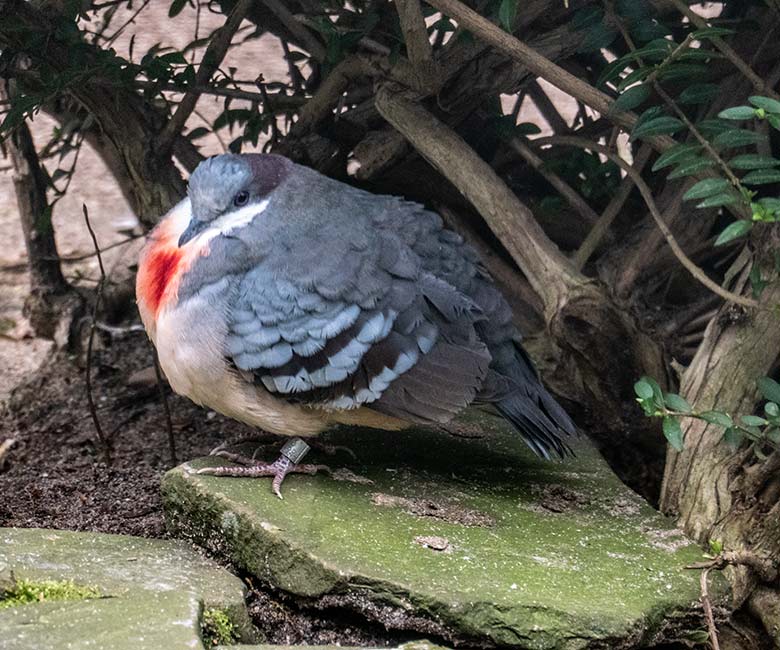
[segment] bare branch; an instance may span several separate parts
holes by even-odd
[[[528,68],[535,76],[543,78],[558,88],[576,98],[603,115],[607,115],[613,102],[610,97],[551,61],[521,41],[497,26],[458,0],[426,0],[426,2],[457,21],[459,25]],[[618,124],[626,128],[631,128],[636,120],[636,116],[629,113],[620,113],[610,117]]]
[[[536,107],[555,133],[563,134],[570,130],[568,125],[538,81],[534,79],[527,84],[526,91],[528,95]],[[521,98],[519,97],[515,110],[519,113]]]
[[[557,174],[544,166],[544,162],[528,145],[525,141],[515,137],[510,142],[511,148],[521,155],[531,166],[535,170],[548,181],[589,224],[594,225],[600,217],[575,190]]]
[[[269,9],[301,44],[311,54],[313,58],[319,62],[323,62],[326,57],[326,52],[324,47],[308,29],[307,27],[300,22],[295,17],[280,0],[263,0],[263,2]]]
[[[708,577],[712,567],[708,567],[701,572],[700,577],[701,601],[707,623],[709,640],[713,650],[720,650],[717,628],[714,620],[713,611],[708,589]]]
[[[541,138],[535,141],[536,145],[555,144],[568,145],[597,152],[607,157],[621,167],[633,180],[643,197],[654,220],[679,262],[690,272],[693,277],[710,290],[728,301],[747,307],[758,308],[758,303],[752,299],[732,293],[711,280],[685,253],[679,245],[670,229],[665,222],[655,202],[650,188],[635,169],[616,154],[604,146],[585,139],[574,136],[554,136],[547,138]]]
[[[408,57],[417,74],[418,80],[418,88],[424,90],[437,78],[436,67],[433,58],[431,44],[429,40],[425,22],[418,0],[396,0],[395,4],[404,36]]]
[[[100,272],[100,279],[97,286],[90,325],[90,329],[86,353],[86,366],[85,373],[86,393],[88,405],[93,424],[102,447],[105,462],[108,467],[112,464],[112,449],[111,438],[105,434],[100,422],[94,400],[91,380],[92,362],[92,356],[95,332],[97,328],[97,316],[102,299],[106,276],[102,258],[96,236],[91,225],[87,208],[84,203],[83,208],[84,219],[96,253]]]
[[[634,186],[634,180],[628,174],[623,180],[615,195],[586,237],[573,257],[575,268],[582,269],[608,232],[611,225],[628,198]],[[633,166],[639,174],[648,160],[652,151],[649,145],[644,144],[640,148],[634,160]]]
[[[195,86],[206,86],[224,58],[234,35],[252,4],[252,0],[238,0],[223,26],[217,30],[207,47],[200,65],[196,74]],[[162,157],[168,155],[172,149],[176,138],[182,131],[187,120],[194,109],[200,94],[195,90],[186,92],[175,112],[163,130],[158,139],[157,146],[158,155]]]
[[[172,466],[177,464],[176,444],[170,408],[165,389],[162,373],[160,366],[156,350],[153,346],[153,363],[158,391],[163,407],[165,418]]]
[[[481,214],[489,226],[505,246],[542,300],[547,313],[552,313],[564,302],[572,287],[587,281],[549,239],[534,218],[532,213],[511,191],[486,162],[481,159],[457,134],[424,109],[383,86],[376,95],[376,108],[423,156],[460,190]]]

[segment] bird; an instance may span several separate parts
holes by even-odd
[[[335,180],[277,154],[222,154],[204,160],[191,174],[186,195],[151,231],[140,255],[136,283],[137,304],[144,327],[156,349],[160,365],[172,389],[200,405],[267,432],[290,436],[274,463],[243,458],[244,465],[200,469],[221,476],[273,476],[272,489],[280,498],[282,481],[290,473],[314,473],[323,466],[301,463],[313,437],[337,426],[349,425],[394,431],[414,425],[443,426],[472,404],[489,408],[508,421],[536,455],[548,459],[572,454],[567,438],[578,432],[571,418],[543,385],[513,322],[513,312],[473,248],[460,235],[444,226],[440,215],[402,197],[374,194]]]

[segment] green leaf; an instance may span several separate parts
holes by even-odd
[[[502,0],[499,10],[499,21],[506,31],[510,33],[513,31],[515,21],[517,13],[517,0]]]
[[[764,406],[764,410],[767,415],[772,418],[777,418],[780,414],[780,406],[776,403],[772,401],[768,401]]]
[[[665,396],[665,404],[672,410],[684,413],[689,413],[693,410],[691,405],[683,398],[680,395],[672,393],[667,393]]]
[[[698,83],[690,86],[683,90],[678,99],[681,104],[698,104],[708,102],[717,96],[721,92],[719,84],[707,83]]]
[[[663,81],[676,80],[700,79],[708,76],[709,69],[705,65],[686,63],[673,63],[664,67],[658,74],[658,79]]]
[[[198,127],[186,133],[186,137],[191,140],[194,140],[203,137],[207,135],[212,131],[206,127]]]
[[[702,199],[723,192],[731,187],[730,183],[726,180],[721,178],[708,178],[699,181],[688,190],[683,196],[684,200]]]
[[[706,422],[728,428],[733,426],[733,421],[729,415],[718,411],[706,411],[698,415],[702,419],[706,421]]]
[[[650,120],[642,124],[638,124],[634,129],[631,135],[631,140],[638,138],[659,135],[672,134],[684,128],[684,124],[679,119],[669,116],[662,116]]]
[[[589,28],[586,32],[576,52],[585,53],[595,52],[607,47],[615,40],[618,34],[617,31],[603,23],[598,23]]]
[[[639,380],[634,385],[634,391],[638,397],[644,400],[652,399],[654,396],[654,392],[652,386],[647,382],[643,380]]]
[[[649,97],[651,90],[649,85],[640,84],[631,87],[622,93],[614,102],[610,108],[609,113],[612,114],[629,111],[640,105]]]
[[[663,392],[656,380],[651,377],[647,376],[641,376],[640,381],[644,382],[650,385],[653,391],[653,402],[659,409],[665,407]]]
[[[756,382],[761,393],[766,399],[776,403],[780,403],[780,384],[774,380],[768,377],[762,377]]]
[[[171,5],[169,9],[168,16],[172,18],[179,14],[187,3],[187,0],[174,0]]]
[[[640,48],[624,56],[629,59],[639,60],[640,59],[661,62],[676,48],[678,44],[672,40],[661,38],[656,38]]]
[[[769,424],[767,420],[761,417],[753,415],[746,415],[741,417],[741,420],[744,425],[751,427],[760,427]]]
[[[723,245],[745,235],[750,232],[753,226],[753,222],[745,220],[738,220],[726,227],[719,235],[714,244],[716,246]]]
[[[741,201],[741,197],[735,192],[729,191],[714,195],[705,199],[696,205],[697,208],[706,208],[719,207],[727,205],[732,205]]]
[[[652,167],[652,171],[657,171],[671,165],[677,164],[683,162],[687,162],[702,148],[697,144],[677,144],[670,148],[660,156]]]
[[[735,157],[728,161],[728,165],[733,169],[744,170],[763,169],[773,167],[780,165],[780,160],[774,158],[769,156],[765,156],[758,154],[743,154]]]
[[[644,68],[639,68],[629,73],[618,83],[617,89],[620,93],[630,86],[650,75],[652,69],[648,67]]]
[[[663,418],[663,423],[662,427],[664,435],[670,444],[676,451],[681,452],[683,449],[683,433],[679,422],[675,417],[667,416]]]
[[[620,58],[608,63],[603,69],[597,81],[597,86],[601,87],[608,82],[612,81],[617,78],[622,71],[629,65],[629,61]]]
[[[780,114],[780,101],[768,97],[758,96],[752,96],[748,99],[755,107],[761,108],[770,113],[776,114]]]
[[[695,174],[703,170],[713,167],[715,162],[707,158],[698,158],[684,162],[669,174],[668,179],[674,179]]]
[[[759,199],[758,202],[761,206],[769,212],[774,213],[780,213],[780,199],[772,197],[764,197],[766,198]]]
[[[780,171],[772,169],[762,169],[750,172],[740,179],[742,184],[749,185],[757,185],[775,183],[780,181]]]
[[[749,276],[753,297],[759,299],[765,287],[769,284],[769,280],[764,280],[761,276],[761,272],[758,264],[754,263],[751,268]]]
[[[641,113],[637,119],[634,129],[645,123],[651,120],[664,114],[663,109],[659,106],[653,105]]]
[[[730,129],[715,136],[712,143],[716,148],[725,149],[738,147],[757,143],[765,140],[765,136],[759,133],[745,129]]]
[[[690,35],[694,40],[702,40],[714,38],[720,38],[720,37],[736,33],[736,31],[731,29],[719,27],[707,27],[693,31]]]
[[[738,448],[741,444],[744,438],[743,432],[737,429],[733,428],[727,428],[722,437],[722,441],[734,449]]]
[[[730,121],[717,118],[710,118],[700,121],[697,125],[699,131],[708,138],[712,138],[726,131],[735,129]]]
[[[747,120],[756,117],[755,109],[748,106],[738,106],[726,109],[717,114],[720,119],[736,120]]]

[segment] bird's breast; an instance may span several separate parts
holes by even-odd
[[[146,245],[141,253],[136,281],[136,296],[140,314],[151,339],[155,340],[158,317],[163,311],[176,303],[180,284],[183,277],[192,267],[197,258],[209,254],[208,244],[198,245],[194,242],[184,247],[178,247],[178,241],[191,219],[190,199],[185,199],[172,209],[150,234]]]

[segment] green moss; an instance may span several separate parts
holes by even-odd
[[[224,610],[216,609],[206,609],[203,614],[201,626],[203,641],[205,646],[228,645],[235,644],[239,637],[238,630],[231,620],[228,614]]]
[[[0,608],[8,608],[33,603],[52,601],[64,601],[81,600],[100,597],[99,591],[92,587],[77,585],[72,580],[62,581],[47,580],[38,582],[23,579],[14,581],[11,587],[4,590],[0,595]]]

